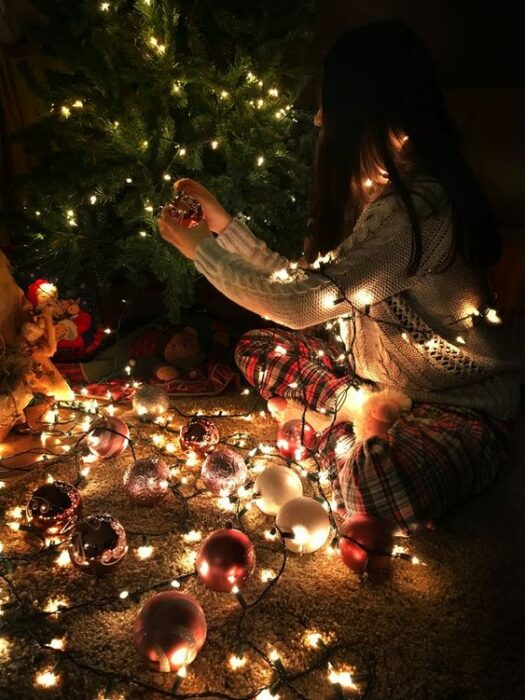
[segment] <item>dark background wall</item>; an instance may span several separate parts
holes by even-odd
[[[426,43],[433,55],[444,86],[450,88],[467,87],[523,85],[525,81],[525,60],[523,52],[523,25],[519,18],[518,3],[507,0],[500,2],[487,2],[471,0],[317,0],[316,34],[317,38],[315,51],[320,55],[338,36],[351,27],[374,20],[389,18],[404,21],[419,33]]]

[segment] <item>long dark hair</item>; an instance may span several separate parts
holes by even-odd
[[[446,265],[450,264],[457,253],[474,266],[483,267],[495,263],[500,254],[500,237],[487,201],[476,179],[462,158],[458,138],[446,108],[430,54],[419,37],[408,27],[399,22],[383,21],[361,26],[344,34],[328,52],[323,61],[321,93],[322,124],[317,149],[310,246],[306,254],[309,260],[336,248],[351,231],[363,207],[370,201],[371,191],[381,190],[380,178],[384,177],[388,190],[399,196],[406,208],[412,227],[412,250],[407,270],[410,275],[417,270],[421,257],[421,229],[410,191],[411,175],[420,174],[435,178],[445,190],[451,203],[454,226],[454,245]]]

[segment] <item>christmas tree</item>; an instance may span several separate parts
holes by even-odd
[[[301,53],[307,45],[311,6],[301,0],[263,1],[254,5],[236,0],[114,0],[110,2],[34,0],[41,17],[27,31],[50,66],[37,74],[26,62],[19,66],[41,102],[42,119],[19,136],[37,165],[20,183],[20,210],[13,219],[14,242],[23,244],[25,268],[55,277],[68,288],[83,279],[100,290],[123,278],[135,285],[143,285],[153,276],[165,284],[167,309],[173,321],[192,298],[194,267],[159,238],[156,224],[162,205],[170,199],[174,179],[191,176],[205,184],[231,213],[247,217],[255,232],[286,254],[298,253],[304,236],[312,142],[311,116],[296,106],[309,77]]]

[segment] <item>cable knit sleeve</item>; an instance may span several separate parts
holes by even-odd
[[[265,270],[270,272],[285,267],[289,264],[287,259],[275,252],[269,249],[265,243],[254,235],[246,224],[238,218],[234,218],[231,222],[216,240],[221,247],[227,251],[238,255],[251,263],[260,270]]]
[[[288,276],[279,274],[279,270],[287,266],[287,261],[271,251],[245,228],[239,231],[240,236],[226,239],[236,251],[227,250],[211,237],[199,245],[195,262],[196,267],[218,289],[232,300],[250,310],[292,329],[300,329],[325,322],[352,311],[353,306],[364,309],[410,287],[414,278],[407,276],[406,271],[411,249],[411,227],[403,205],[392,195],[375,202],[364,212],[350,236],[332,255],[333,261],[324,266],[324,272],[317,270],[288,269]],[[342,300],[342,292],[348,300]]]

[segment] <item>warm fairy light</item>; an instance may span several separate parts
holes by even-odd
[[[465,344],[466,342],[463,336],[459,335],[456,338],[456,342],[458,342],[460,344]]]
[[[49,688],[57,685],[60,677],[52,671],[46,670],[47,671],[42,671],[36,674],[35,679],[35,685],[45,688]]]
[[[0,542],[0,555],[3,552],[4,548],[4,546],[2,542]]]
[[[170,442],[166,444],[165,449],[169,454],[174,454],[172,453],[176,452],[176,446],[174,443]]]
[[[137,549],[137,555],[139,559],[144,560],[150,558],[154,550],[152,546],[150,545],[142,545],[144,546],[139,546]]]
[[[336,672],[331,664],[329,662],[328,666],[329,672],[329,681],[333,684],[338,684],[344,688],[349,688],[356,689],[357,687],[353,682],[352,678],[350,673],[346,671]]]
[[[434,350],[437,348],[438,344],[438,340],[434,337],[432,338],[431,338],[423,344],[430,350]]]
[[[269,656],[270,660],[274,662],[279,660],[280,659],[280,655],[278,651],[274,648],[272,647],[269,652]]]
[[[153,213],[154,210],[152,205],[147,205],[143,208],[149,213]]]
[[[190,451],[187,457],[186,462],[187,466],[196,466],[199,462],[199,457],[197,453],[193,451]]]
[[[363,184],[365,188],[370,188],[373,186],[373,182],[370,178],[366,178]]]
[[[50,598],[47,602],[45,607],[43,608],[44,612],[49,613],[54,613],[58,612],[60,608],[64,607],[64,608],[68,606],[69,602],[66,598]]]
[[[269,689],[265,689],[261,691],[260,691],[256,697],[256,700],[279,700],[280,696],[272,694]]]
[[[4,637],[0,637],[0,658],[4,658],[8,656],[9,650],[10,645],[8,639]]]
[[[66,645],[66,641],[65,638],[54,638],[48,643],[50,644],[46,645],[56,650],[64,650]]]
[[[67,550],[63,550],[60,554],[55,560],[55,564],[60,567],[64,567],[70,565],[71,561]]]
[[[101,11],[109,11],[110,5],[111,4],[107,2],[103,2],[100,6]]]
[[[224,90],[222,90],[220,94],[221,99],[225,99],[229,97],[229,95],[228,91]]]
[[[407,342],[409,342],[409,337],[407,333],[406,332],[402,332],[401,335],[402,339]]]
[[[130,593],[126,590],[122,591],[121,592],[119,595],[120,599],[124,600],[128,598],[129,594]]]
[[[173,579],[170,584],[171,586],[172,587],[176,589],[180,588],[181,585],[179,580],[177,579]]]
[[[183,539],[188,543],[201,541],[202,537],[202,533],[200,531],[192,530],[187,533],[183,535]]]
[[[183,157],[187,154],[186,148],[180,148],[178,152],[179,155]]]
[[[175,82],[172,87],[172,92],[175,93],[180,93],[182,87],[180,83],[176,82]]]
[[[392,556],[396,557],[407,552],[406,548],[402,546],[395,544],[392,550]]]
[[[318,648],[320,644],[323,640],[322,636],[316,632],[311,632],[306,634],[305,640],[308,645],[313,648]]]
[[[215,150],[217,149],[219,144],[218,140],[213,140],[211,143],[211,147],[214,151]]]
[[[163,176],[163,179],[166,181],[170,181],[171,179],[171,175],[169,173],[165,173]]]
[[[280,345],[276,345],[278,346],[275,346],[274,351],[276,354],[282,355],[286,355],[287,353],[287,349],[284,347]]]
[[[242,667],[246,664],[247,660],[246,657],[242,656],[235,655],[231,655],[229,659],[229,663],[230,667],[234,670],[236,670]]]
[[[22,518],[24,511],[22,507],[18,506],[15,507],[7,511],[5,515],[9,518],[11,518],[14,520],[18,520]]]
[[[275,578],[275,574],[272,570],[266,569],[261,572],[261,579],[263,583],[267,583]]]
[[[264,158],[265,157],[261,155],[257,157],[256,162],[259,167],[263,165],[265,160]]]
[[[79,109],[82,109],[84,105],[82,101],[83,100],[78,99],[74,102],[73,102],[72,106]]]
[[[499,324],[502,322],[500,317],[498,315],[496,310],[491,308],[487,308],[485,312],[485,318],[490,322],[495,324]]]
[[[370,306],[373,302],[373,296],[370,291],[363,289],[358,291],[355,295],[355,302],[361,306]]]
[[[71,113],[70,109],[66,106],[65,105],[61,107],[61,113],[66,119],[69,118],[69,117]]]
[[[95,195],[91,195],[89,199],[90,202],[93,206],[97,201],[97,196]]]
[[[218,503],[219,507],[227,512],[232,512],[234,511],[236,507],[235,503],[231,502],[229,498],[227,497],[222,497],[218,499]]]
[[[270,541],[274,541],[277,537],[277,533],[270,530],[266,530],[264,536],[265,534],[265,538]]]
[[[258,448],[263,454],[271,454],[274,448],[270,445],[262,443],[259,443]]]
[[[290,276],[287,269],[286,268],[282,268],[272,273],[271,277],[271,281],[286,281],[290,279]]]
[[[157,446],[162,446],[165,442],[165,436],[161,434],[153,434],[152,439],[153,443]]]
[[[178,669],[177,674],[180,678],[185,678],[187,675],[187,671],[186,666],[183,665]],[[181,653],[183,650],[186,656],[185,657],[186,659],[188,653],[186,649],[180,649],[176,654],[172,655],[172,662],[177,653],[179,656],[176,658],[180,660],[180,651]]]

